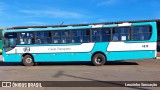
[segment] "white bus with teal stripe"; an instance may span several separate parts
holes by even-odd
[[[110,24],[106,24],[88,25],[82,26],[84,25],[76,26],[65,26],[40,28],[36,28],[8,29],[3,31],[3,62],[22,62],[24,65],[29,66],[35,65],[35,63],[42,62],[65,62],[88,61],[92,62],[96,66],[104,65],[107,61],[126,60],[146,59],[151,58],[155,58],[156,56],[157,29],[156,22],[141,22],[137,23],[132,23]]]

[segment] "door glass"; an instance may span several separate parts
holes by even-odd
[[[4,43],[3,47],[5,51],[9,51],[13,49],[16,45],[17,41],[17,33],[6,33],[4,37]]]

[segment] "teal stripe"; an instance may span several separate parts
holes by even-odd
[[[109,52],[107,56],[107,60],[110,61],[123,60],[127,60],[140,59],[155,58],[155,53],[156,55],[155,50],[150,51],[152,50],[149,51],[128,51],[114,52]]]
[[[67,26],[69,27],[65,27],[51,28],[31,28],[25,29],[21,29],[15,30],[17,29],[13,30],[4,30],[4,32],[2,33],[9,32],[19,32],[32,31],[44,31],[49,30],[47,31],[58,30],[71,30],[84,29],[88,29],[92,27],[90,26],[81,26],[73,27]]]
[[[113,24],[109,25],[104,25],[102,26],[107,28],[108,27],[117,27],[117,24]]]
[[[15,45],[18,47],[23,47],[28,46],[32,47],[39,46],[69,46],[80,45],[84,43],[70,43],[68,44],[30,44],[26,45],[28,44],[22,45]]]

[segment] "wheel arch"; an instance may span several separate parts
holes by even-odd
[[[91,59],[92,61],[93,56],[97,54],[99,54],[99,53],[104,55],[106,60],[107,60],[107,57],[104,52],[101,51],[97,51],[93,53]]]
[[[22,60],[23,62],[23,57],[27,55],[30,55],[33,59],[34,62],[34,58],[32,54],[28,53],[24,53],[22,56]]]

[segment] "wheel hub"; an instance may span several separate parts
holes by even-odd
[[[32,59],[31,58],[27,58],[26,61],[26,63],[32,63]]]
[[[101,64],[102,62],[102,58],[98,57],[97,56],[95,61],[97,64]]]

